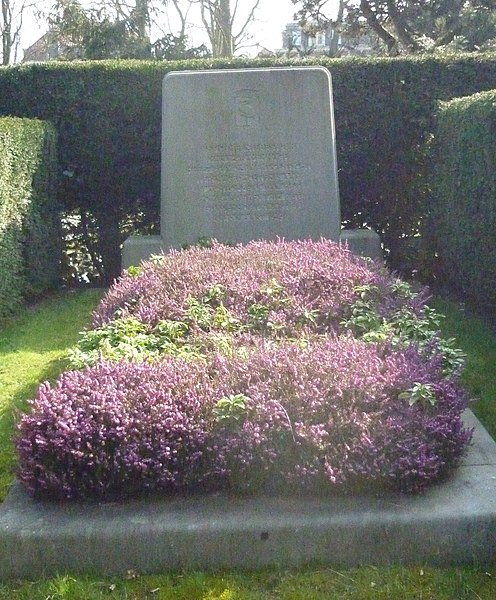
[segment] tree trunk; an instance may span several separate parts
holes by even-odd
[[[342,25],[344,13],[345,4],[345,0],[339,0],[339,6],[338,13],[336,19],[332,24],[332,37],[330,43],[329,56],[333,57],[338,54],[339,38],[339,34],[338,29],[340,25]]]
[[[398,41],[386,30],[382,26],[378,20],[368,1],[369,0],[360,0],[360,8],[369,26],[385,43],[387,47],[389,55],[393,56],[398,54]]]
[[[9,65],[11,53],[13,43],[12,38],[11,29],[12,13],[10,4],[10,0],[2,0],[2,28],[1,32],[2,38],[2,65]]]
[[[232,26],[230,6],[230,0],[218,0],[218,4],[216,9],[217,39],[217,48],[213,50],[213,55],[223,57],[232,57],[233,53],[233,45]]]
[[[148,0],[136,0],[135,7],[135,17],[136,31],[140,39],[145,39],[147,36],[146,28],[148,21]]]
[[[119,276],[121,269],[121,251],[120,249],[121,239],[119,227],[119,216],[113,211],[97,210],[94,215],[96,219],[98,228],[98,248],[102,257],[103,265],[103,284],[109,285]]]
[[[416,53],[421,49],[419,45],[408,30],[408,27],[403,16],[397,8],[395,0],[387,0],[388,12],[400,42],[409,52]]]

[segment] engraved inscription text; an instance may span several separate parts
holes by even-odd
[[[248,145],[228,144],[205,147],[204,160],[199,164],[190,164],[188,170],[188,179],[191,185],[191,191],[198,200],[200,210],[204,210],[211,214],[214,225],[226,223],[244,224],[260,222],[272,223],[283,222],[287,217],[291,206],[298,205],[304,194],[309,167],[295,160],[291,148],[278,144],[254,144]]]

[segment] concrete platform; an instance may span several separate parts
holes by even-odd
[[[295,567],[310,563],[321,563],[344,567],[366,564],[433,564],[440,565],[488,563],[496,558],[496,444],[469,411],[466,422],[476,427],[473,444],[463,464],[450,479],[432,487],[422,496],[387,495],[380,497],[330,498],[326,499],[294,497],[234,498],[223,495],[99,504],[54,503],[35,501],[26,496],[18,484],[13,486],[6,501],[0,507],[0,578],[33,578],[64,572],[118,575],[133,570],[141,574],[186,569],[206,570],[231,568],[252,569],[264,567]]]
[[[127,269],[131,266],[138,266],[142,261],[147,260],[154,254],[159,254],[167,250],[171,246],[160,236],[131,236],[124,241],[122,250],[121,265],[122,269]],[[339,242],[344,245],[354,254],[358,256],[371,258],[380,261],[384,261],[384,256],[379,235],[374,231],[366,229],[359,230],[341,230]]]

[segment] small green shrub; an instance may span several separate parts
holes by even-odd
[[[228,423],[237,422],[244,419],[247,415],[247,401],[249,402],[249,398],[243,394],[231,394],[226,397],[222,398],[216,402],[212,410],[213,415],[217,423],[227,424]]]
[[[426,299],[425,292],[415,292],[408,283],[398,280],[392,280],[385,290],[373,285],[357,286],[355,289],[359,297],[344,309],[345,318],[342,322],[343,327],[352,331],[357,338],[371,343],[388,341],[394,347],[405,347],[414,342],[425,353],[439,352],[443,359],[443,367],[446,374],[461,370],[464,363],[465,354],[455,346],[455,339],[443,339],[439,334],[442,315],[434,309],[423,304]],[[388,308],[391,303],[387,293],[403,298],[404,302]]]
[[[68,354],[70,366],[76,369],[95,364],[101,360],[113,361],[128,360],[152,360],[164,355],[169,355],[187,357],[197,357],[201,354],[191,345],[186,343],[185,335],[189,326],[184,322],[161,320],[151,329],[134,317],[129,317],[114,320],[98,328],[82,333],[77,346],[70,350]]]

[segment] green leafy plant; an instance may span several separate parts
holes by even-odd
[[[354,290],[358,298],[345,310],[346,318],[340,322],[344,330],[351,329],[355,335],[364,341],[373,343],[378,342],[389,341],[393,347],[403,347],[414,342],[429,355],[439,351],[442,355],[445,374],[451,373],[462,368],[464,363],[465,354],[454,346],[455,339],[443,339],[440,335],[440,326],[443,315],[433,308],[423,304],[423,298],[406,282],[397,279],[389,287],[401,299],[410,301],[409,306],[399,302],[398,307],[385,316],[381,316],[381,307],[382,299],[379,289],[375,286],[367,285],[357,286]],[[418,300],[420,306],[415,306]]]
[[[201,329],[205,331],[208,331],[212,325],[213,311],[209,304],[189,295],[186,301],[187,308],[185,312],[185,317],[188,322],[195,324]]]
[[[187,324],[181,321],[165,320],[160,320],[157,324],[153,330],[158,336],[170,342],[176,342],[181,339],[184,338],[188,331],[188,327]]]
[[[275,332],[282,329],[282,325],[270,318],[272,312],[291,305],[291,300],[283,285],[280,284],[275,278],[271,278],[269,281],[260,287],[259,300],[251,304],[247,307],[248,321],[248,330],[261,331],[268,330]]]
[[[400,297],[407,299],[413,299],[418,295],[414,291],[409,283],[401,279],[397,279],[391,283],[390,287],[392,291]]]
[[[224,425],[227,424],[238,423],[246,417],[248,412],[246,403],[249,399],[243,394],[232,394],[217,401],[213,409],[213,414],[216,422]]]
[[[213,239],[206,236],[200,236],[196,241],[196,242],[192,244],[187,244],[189,243],[182,244],[182,249],[188,249],[193,247],[204,248],[211,248],[214,242],[214,240]]]
[[[69,363],[72,368],[79,369],[89,365],[93,365],[102,359],[115,362],[122,360],[152,360],[164,355],[170,355],[186,357],[199,357],[200,353],[192,346],[186,343],[187,324],[182,322],[162,320],[150,331],[147,326],[134,317],[128,317],[114,320],[99,328],[81,333],[81,337],[77,345],[68,352]]]
[[[406,391],[399,394],[399,398],[402,400],[406,400],[410,406],[412,406],[419,402],[425,405],[435,406],[437,401],[436,396],[430,384],[424,384],[416,382],[411,388]]]
[[[260,303],[254,303],[249,306],[247,310],[248,316],[248,322],[249,328],[256,330],[260,330],[265,328],[267,323],[268,317],[270,310],[268,306],[264,304]]]
[[[277,282],[276,278],[271,278],[266,285],[262,286],[260,290],[262,294],[268,298],[271,298],[282,304],[287,303],[288,299],[287,295],[283,286]]]
[[[303,325],[310,323],[314,325],[316,324],[318,319],[320,315],[320,311],[317,309],[305,309],[302,314],[298,317],[297,322]]]
[[[209,288],[205,294],[204,301],[210,303],[217,302],[221,302],[225,296],[225,289],[223,285],[216,283]]]
[[[349,317],[340,323],[346,328],[351,328],[357,335],[380,331],[383,328],[384,324],[371,301],[369,301],[362,299],[357,299],[349,308]]]
[[[126,269],[125,272],[127,274],[132,277],[137,277],[141,272],[141,267],[132,265]]]
[[[235,331],[240,329],[241,325],[238,319],[234,318],[228,309],[221,303],[215,310],[212,322],[214,327],[226,331]]]
[[[199,299],[189,295],[186,299],[185,319],[191,325],[195,325],[202,330],[206,332],[213,330],[220,330],[228,332],[235,331],[241,328],[239,320],[234,317],[222,301],[225,291],[222,285],[216,284],[208,289],[205,295]]]

